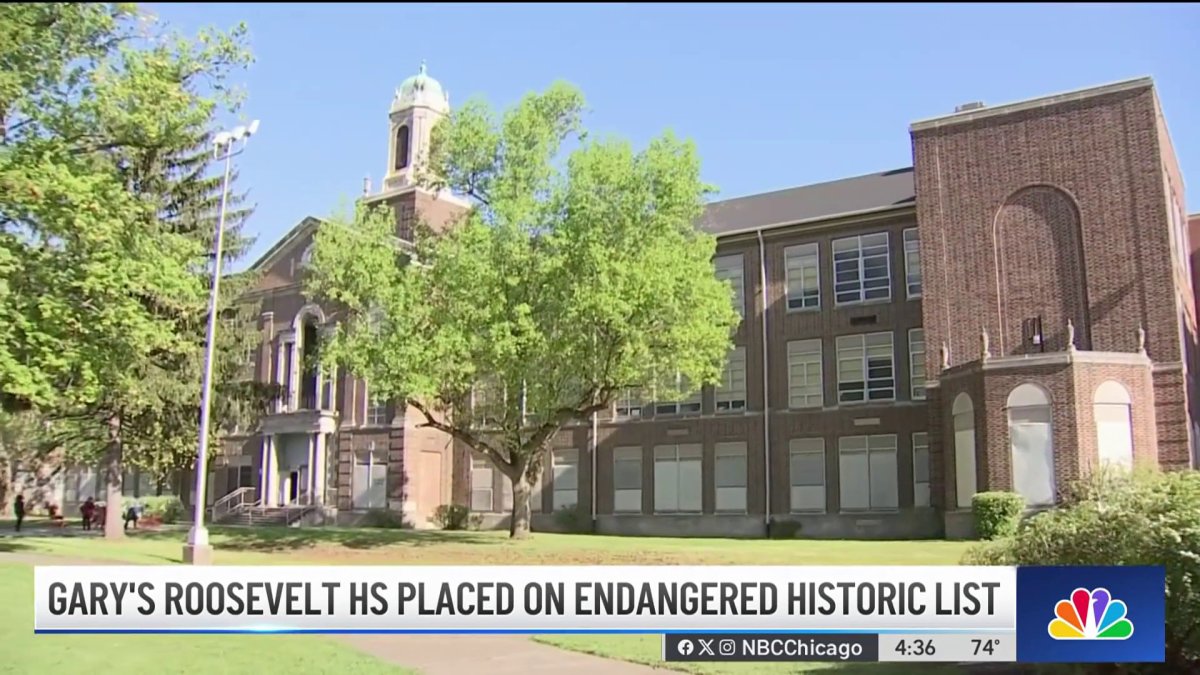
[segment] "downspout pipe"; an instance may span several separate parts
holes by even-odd
[[[757,230],[759,254],[759,292],[762,308],[760,313],[761,325],[761,341],[762,367],[761,376],[763,399],[764,493],[764,528],[766,537],[770,537],[772,484],[771,461],[769,383],[768,329],[767,316],[769,307],[765,247],[762,228]]]
[[[591,416],[591,431],[589,445],[591,460],[591,521],[594,532],[596,526],[597,512],[597,472],[598,460],[597,456],[598,452],[598,413],[593,412]]]

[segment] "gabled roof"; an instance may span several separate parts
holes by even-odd
[[[306,216],[280,239],[248,268],[254,271],[266,270],[277,261],[280,256],[290,250],[296,241],[300,240],[309,235],[321,224],[322,220],[311,216]]]
[[[701,229],[716,236],[728,235],[763,228],[780,227],[802,222],[913,205],[916,201],[912,167],[898,169],[715,202],[708,205],[698,224]]]

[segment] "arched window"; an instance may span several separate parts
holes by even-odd
[[[1131,416],[1131,398],[1127,389],[1117,382],[1109,380],[1098,386],[1094,396],[1094,408],[1099,458],[1101,465],[1110,465],[1128,469],[1133,465],[1133,450]]]
[[[397,130],[396,134],[395,151],[395,170],[401,170],[408,167],[409,163],[410,145],[410,134],[408,125],[401,125]]]
[[[313,245],[310,244],[302,253],[300,260],[300,268],[307,268],[311,263],[313,252]]]
[[[953,402],[952,410],[954,437],[957,507],[962,508],[970,507],[977,488],[976,447],[974,410],[972,400],[968,394],[960,393]]]
[[[1044,389],[1032,384],[1021,384],[1010,393],[1007,403],[1013,478],[1013,489],[1024,497],[1026,504],[1032,506],[1041,506],[1053,504],[1055,500],[1055,490],[1053,460],[1052,419],[1050,400]]]

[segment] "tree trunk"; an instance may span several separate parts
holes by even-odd
[[[0,467],[0,515],[7,515],[9,508],[9,494],[10,486],[13,475],[12,468],[12,464],[7,455],[0,450]]]
[[[517,539],[524,539],[530,537],[530,505],[531,487],[523,470],[518,478],[512,479],[513,493],[513,507],[510,528],[510,538]]]
[[[106,503],[104,527],[104,535],[106,539],[121,539],[125,538],[122,508],[122,446],[120,434],[120,418],[115,416],[110,422],[110,438],[105,453],[104,461],[105,499]]]

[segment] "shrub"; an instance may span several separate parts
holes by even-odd
[[[1166,574],[1166,663],[1121,666],[1123,673],[1171,673],[1200,672],[1200,606],[1200,472],[1148,472],[1130,474],[1099,473],[1073,486],[1062,506],[1027,519],[1011,539],[979,546],[968,553],[963,562],[988,560],[988,564],[1029,565],[1139,565],[1164,566]]]
[[[440,505],[432,517],[433,522],[443,530],[478,530],[482,523],[482,514],[473,514],[468,506],[456,504]]]
[[[180,499],[176,496],[166,495],[162,496],[151,496],[138,498],[128,497],[123,498],[123,513],[135,503],[140,503],[143,508],[141,514],[143,518],[149,517],[156,518],[164,524],[170,524],[178,522],[184,515],[184,508]]]
[[[795,539],[802,529],[802,522],[795,520],[772,520],[768,527],[768,536],[772,539]]]
[[[407,523],[404,521],[403,514],[386,509],[380,509],[371,509],[365,514],[364,523],[364,527],[387,529],[402,529],[407,527]]]
[[[577,505],[565,506],[554,512],[553,517],[558,527],[568,532],[577,533],[590,532],[592,529],[592,523],[590,517],[581,512]]]
[[[977,536],[984,540],[992,540],[1013,535],[1017,531],[1025,506],[1023,498],[1018,494],[1007,492],[985,492],[974,495],[972,502],[972,508]]]

